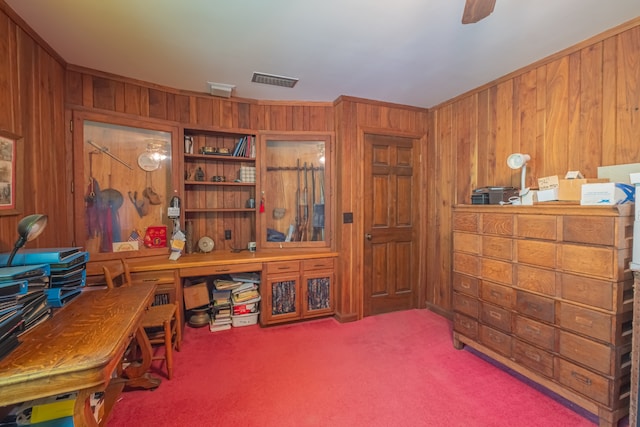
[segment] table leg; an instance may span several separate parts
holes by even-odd
[[[131,364],[124,369],[124,376],[127,378],[126,383],[126,387],[131,388],[154,389],[160,385],[161,379],[151,375],[148,371],[151,366],[152,360],[152,349],[147,335],[143,327],[139,327],[136,332],[135,338],[141,353],[141,362],[136,364]]]

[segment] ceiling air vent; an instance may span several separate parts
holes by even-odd
[[[265,84],[289,88],[293,88],[299,79],[295,78],[288,77],[258,72],[254,72],[252,78],[252,82]]]

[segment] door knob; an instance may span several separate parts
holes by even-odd
[[[365,235],[366,239],[368,240],[372,240],[372,234],[368,233],[366,234]]]

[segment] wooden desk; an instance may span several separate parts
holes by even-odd
[[[57,312],[55,316],[34,328],[21,337],[21,344],[11,353],[0,361],[0,406],[7,406],[38,398],[74,391],[79,391],[74,418],[76,426],[96,425],[88,405],[88,398],[94,391],[105,391],[117,370],[126,349],[134,336],[143,341],[143,345],[148,345],[144,331],[140,326],[143,313],[153,300],[155,285],[145,284],[140,286],[111,289],[87,289],[70,303]],[[147,369],[141,369],[140,376]]]

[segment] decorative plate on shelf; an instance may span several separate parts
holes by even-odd
[[[158,169],[160,165],[160,161],[158,157],[151,152],[145,151],[138,156],[138,164],[140,168],[147,172],[154,171]]]
[[[212,251],[214,247],[214,242],[210,237],[207,236],[201,237],[198,242],[198,247],[202,253],[208,253]]]

